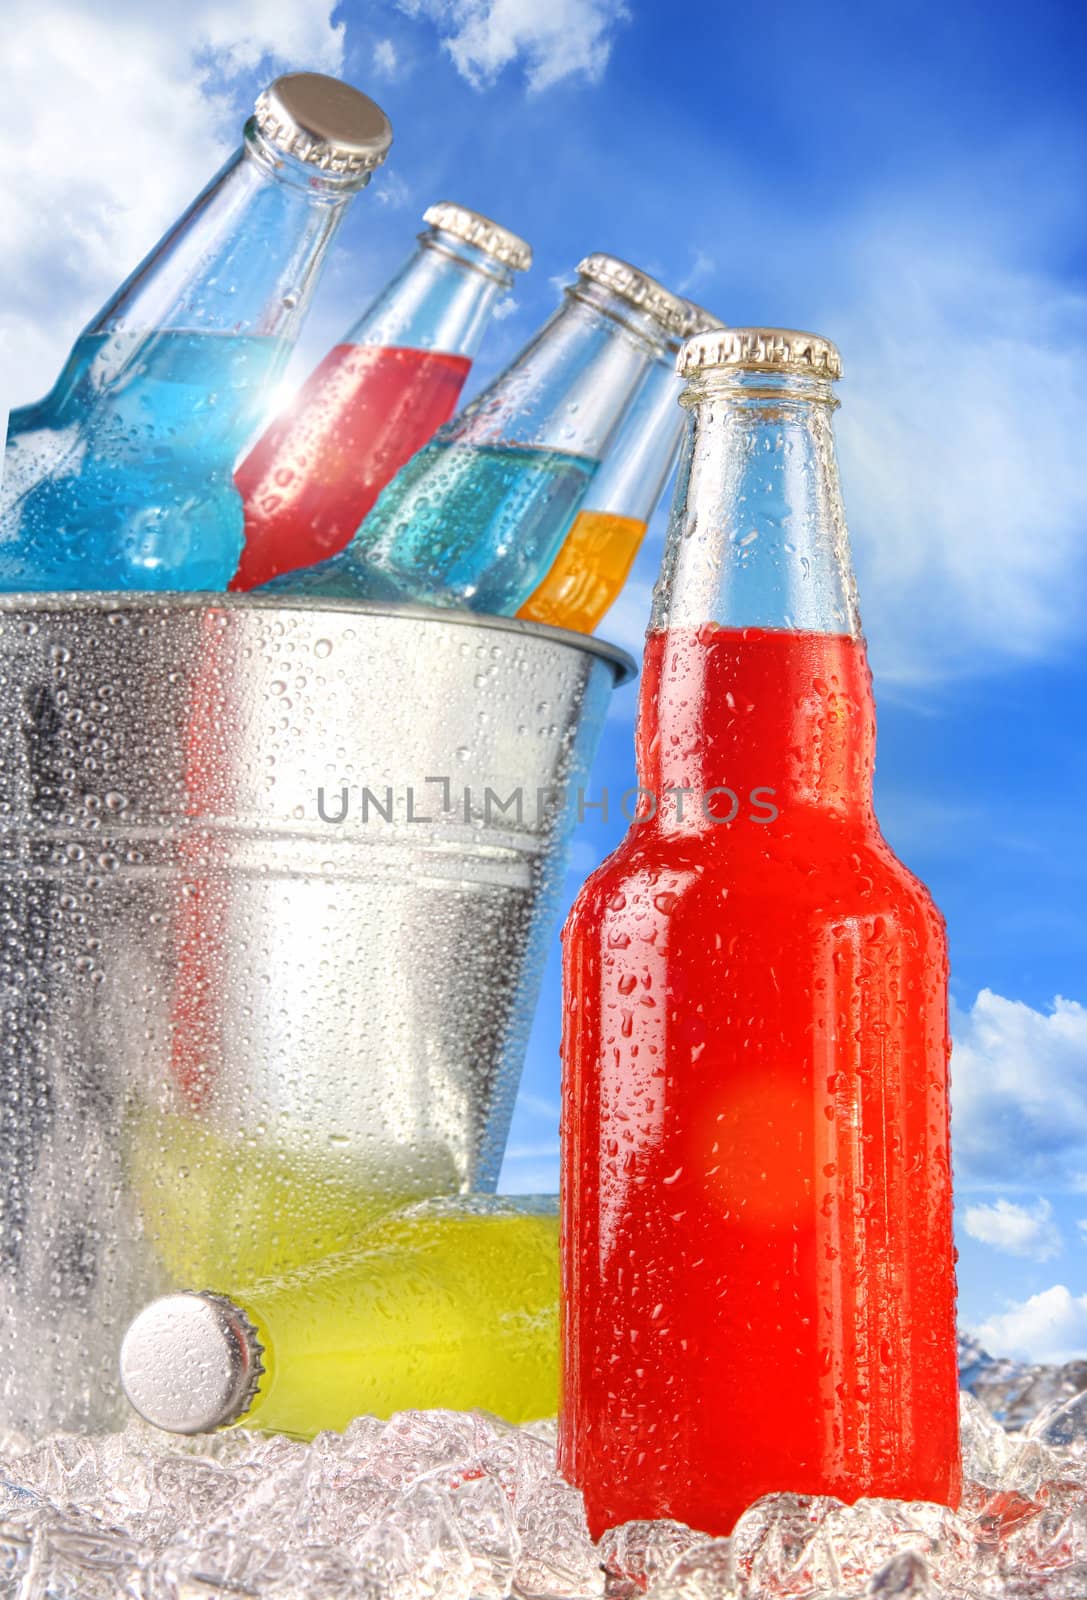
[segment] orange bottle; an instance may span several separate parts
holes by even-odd
[[[640,814],[623,843],[585,883],[564,929],[562,1470],[584,1493],[593,1535],[625,1520],[670,1517],[723,1536],[752,1501],[774,1491],[958,1502],[960,1490],[948,1114],[947,956],[943,923],[927,892],[890,851],[873,814],[874,708],[837,481],[831,420],[838,353],[826,340],[779,330],[737,329],[689,341],[680,360],[690,425],[646,652],[637,735]]]
[[[516,614],[521,618],[591,634],[623,588],[678,453],[684,418],[678,402],[682,386],[673,369],[678,342],[670,343],[667,358],[653,366],[631,404],[616,439],[587,492],[586,499],[546,575]],[[688,332],[693,334],[722,326],[711,314],[689,302]]]

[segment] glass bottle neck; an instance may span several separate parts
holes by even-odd
[[[698,832],[757,844],[776,832],[804,840],[798,818],[818,814],[837,825],[871,828],[875,727],[870,675],[862,638],[836,633],[766,628],[728,628],[711,624],[649,632],[644,660],[636,737],[638,782],[644,793],[646,826],[659,831]]]
[[[488,253],[436,227],[421,235],[418,247],[345,336],[346,344],[431,350],[470,359],[475,356],[496,304],[512,288],[513,272]]]
[[[304,317],[324,257],[352,196],[369,181],[369,173],[334,177],[276,151],[249,120],[242,145],[124,283],[86,329],[87,336],[167,330],[266,336],[292,342]]]
[[[522,353],[445,431],[445,440],[477,445],[508,444],[545,448],[599,461],[608,450],[626,409],[651,364],[662,359],[667,347],[664,333],[654,320],[596,284],[580,281],[566,292],[564,302]]]
[[[637,743],[639,783],[657,798],[653,828],[708,832],[730,840],[729,849],[795,828],[800,813],[866,829],[871,825],[875,729],[874,712],[835,460],[830,383],[790,375],[712,372],[692,383],[683,397],[689,416],[662,572],[655,593],[643,675]]]
[[[648,523],[658,503],[677,456],[684,429],[685,415],[679,403],[683,385],[674,372],[674,353],[670,348],[666,359],[653,363],[628,408],[609,451],[586,496],[585,508]]]
[[[654,598],[651,629],[717,623],[733,627],[776,628],[860,636],[859,614],[835,455],[832,414],[836,404],[828,380],[796,375],[714,370],[690,384],[682,401],[689,414],[663,564]]]

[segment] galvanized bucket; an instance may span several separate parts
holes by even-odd
[[[0,1424],[25,1429],[110,1426],[123,1414],[115,1378],[118,1342],[129,1317],[171,1284],[227,1289],[347,1242],[367,1216],[411,1195],[495,1186],[547,943],[553,933],[575,789],[585,780],[613,686],[633,673],[628,657],[591,639],[525,623],[447,612],[232,597],[72,596],[0,597]]]

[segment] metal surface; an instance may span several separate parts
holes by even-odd
[[[532,263],[532,248],[524,239],[481,214],[451,202],[438,202],[427,208],[422,218],[428,225],[442,230],[486,252],[502,263],[517,271],[529,270]]]
[[[842,366],[839,350],[830,340],[814,334],[786,329],[729,327],[696,334],[685,342],[677,358],[676,371],[679,376],[686,377],[713,368],[723,368],[790,373],[830,379],[841,378]]]
[[[687,338],[698,325],[693,314],[695,309],[690,302],[666,289],[659,281],[622,259],[601,253],[595,253],[582,259],[576,269],[579,276],[615,294],[651,317],[673,338]]]
[[[410,1195],[494,1188],[545,953],[556,920],[566,838],[577,806],[538,805],[538,793],[584,782],[614,681],[630,674],[629,660],[591,639],[529,624],[459,613],[239,597],[99,596],[0,597],[0,1424],[29,1429],[110,1425],[122,1415],[115,1373],[120,1336],[136,1311],[167,1288],[196,1285],[223,1292],[348,1241],[368,1215]],[[520,790],[523,808],[498,809]]]
[[[136,1317],[122,1339],[119,1367],[122,1389],[134,1409],[151,1424],[174,1433],[189,1434],[211,1431],[243,1417],[250,1407],[263,1372],[262,1351],[256,1332],[243,1310],[225,1297],[206,1293],[178,1293],[157,1299]]]
[[[690,318],[690,322],[686,334],[681,338],[691,338],[701,334],[705,334],[724,329],[727,325],[713,313],[693,301],[687,300],[686,303]]]
[[[363,174],[384,163],[392,142],[392,129],[384,112],[374,101],[352,86],[323,74],[305,72],[282,75],[257,97],[253,118],[264,137],[282,153],[332,174]]]

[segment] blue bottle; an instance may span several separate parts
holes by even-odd
[[[690,305],[618,258],[596,254],[583,260],[561,306],[505,372],[407,464],[386,488],[346,549],[318,566],[287,574],[267,587],[275,593],[425,603],[511,616],[547,571],[630,404],[654,364],[664,357],[669,339],[686,336],[692,314]]]
[[[11,412],[0,495],[0,591],[111,590],[224,590],[237,567],[243,536],[242,503],[231,478],[235,461],[258,427],[301,324],[326,253],[348,203],[387,154],[392,132],[382,110],[352,87],[318,74],[300,73],[280,78],[262,93],[244,131],[242,146],[79,337],[53,389],[42,401]]]

